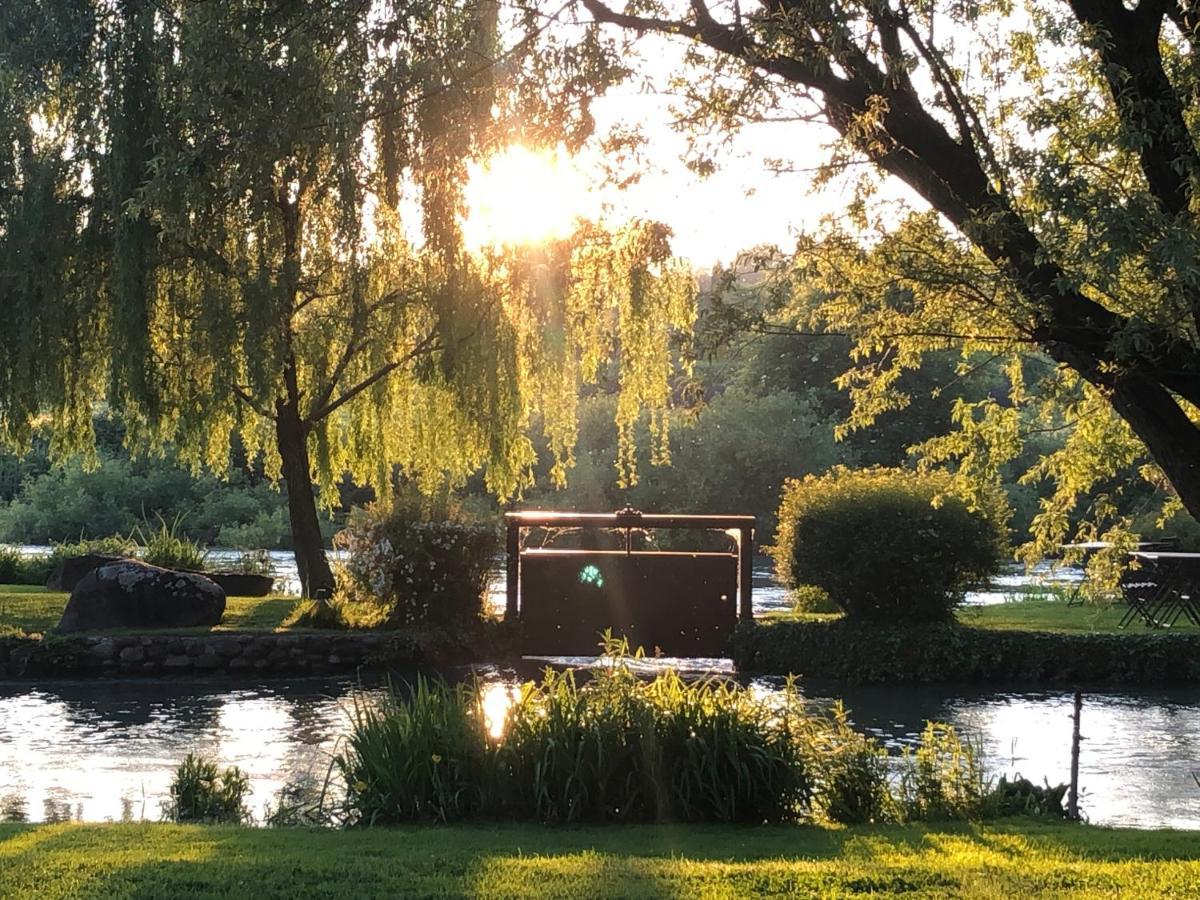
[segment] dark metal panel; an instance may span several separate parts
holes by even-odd
[[[627,553],[616,551],[550,551],[528,551],[520,555],[521,619],[525,653],[541,655],[595,655],[602,631],[607,629],[628,639],[632,649],[641,646],[650,655],[657,651],[670,656],[721,656],[737,620],[738,559],[734,555],[715,553]]]

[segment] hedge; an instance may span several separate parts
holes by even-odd
[[[863,624],[842,619],[829,621],[789,621],[741,624],[731,638],[731,655],[739,671],[790,675],[855,683],[956,682],[1078,684],[1159,684],[1200,682],[1200,634],[1085,634],[981,629],[955,623],[886,626]]]

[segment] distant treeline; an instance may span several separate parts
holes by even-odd
[[[239,448],[233,448],[232,469],[227,481],[208,473],[195,474],[178,465],[169,449],[165,455],[131,455],[123,445],[124,431],[118,420],[102,414],[94,420],[97,439],[98,466],[92,469],[76,458],[52,463],[46,440],[36,439],[29,454],[0,454],[0,542],[42,544],[129,533],[158,527],[160,517],[168,522],[179,521],[178,532],[210,546],[280,549],[291,547],[285,496]],[[330,534],[334,529],[334,517],[326,515],[322,523]]]
[[[616,474],[615,385],[602,386],[582,401],[576,463],[563,490],[549,485],[550,455],[542,442],[536,485],[521,499],[524,506],[603,511],[630,505],[648,511],[750,513],[760,517],[760,542],[771,541],[781,488],[787,478],[822,472],[833,466],[911,465],[908,447],[951,429],[953,401],[1001,394],[1001,372],[985,363],[962,375],[956,353],[932,354],[921,368],[904,374],[896,388],[912,398],[906,409],[883,413],[875,425],[835,440],[835,428],[847,418],[851,401],[833,382],[849,365],[849,343],[845,338],[770,335],[726,347],[699,363],[693,380],[679,382],[671,418],[671,466],[649,464],[649,434],[645,424],[639,429],[639,481],[634,487],[618,488]],[[0,455],[0,542],[41,543],[128,533],[147,523],[180,518],[180,532],[205,544],[249,548],[288,548],[290,541],[285,496],[238,447],[231,448],[232,476],[226,481],[206,472],[196,475],[178,466],[169,450],[164,456],[130,455],[120,423],[105,414],[95,421],[100,466],[89,472],[78,459],[53,465],[45,441],[36,441],[28,456]],[[1021,543],[1037,506],[1037,488],[1015,482],[1036,456],[1053,451],[1062,437],[1052,432],[1026,445],[1025,454],[1011,465],[1004,486],[1014,510],[1013,540]],[[334,513],[323,513],[323,529],[331,535],[348,506],[371,499],[371,493],[344,485]],[[470,506],[485,514],[499,511],[478,477],[461,491]],[[1177,516],[1172,525],[1187,541],[1196,530],[1186,516]],[[1142,497],[1127,494],[1121,501],[1136,516]],[[1147,531],[1154,530],[1153,520],[1138,523]]]

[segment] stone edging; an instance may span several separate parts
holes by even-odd
[[[151,676],[178,674],[280,675],[323,674],[367,668],[409,667],[426,662],[437,662],[418,641],[407,635],[237,632],[190,635],[169,634],[87,635],[0,638],[0,678],[57,677],[100,675]]]

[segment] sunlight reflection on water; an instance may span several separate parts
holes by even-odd
[[[348,727],[356,690],[364,690],[367,703],[380,696],[382,680],[361,685],[349,678],[231,686],[218,681],[160,680],[65,682],[38,685],[0,682],[0,818],[22,815],[32,821],[68,818],[88,821],[157,819],[174,768],[187,752],[202,752],[248,773],[253,791],[249,806],[259,816],[287,782],[302,779],[323,783]],[[1200,687],[1177,690],[1090,694],[1085,698],[1081,779],[1085,792],[1084,808],[1092,821],[1107,824],[1200,828],[1200,791],[1190,773],[1200,768]],[[982,742],[989,768],[996,773],[1019,773],[1038,783],[1066,781],[1069,763],[1070,693],[1058,691],[990,691],[950,686],[903,686],[848,688],[805,683],[802,693],[819,708],[842,696],[856,725],[879,738],[894,751],[915,741],[927,719],[950,722]],[[490,732],[497,733],[522,680],[534,677],[546,661],[530,661],[518,668],[483,667],[451,677],[478,676],[484,684],[484,706]],[[779,679],[757,679],[749,683],[754,691],[768,694],[779,689]],[[646,659],[638,664],[648,672],[666,662]],[[690,659],[688,670],[694,675],[703,668]],[[727,661],[718,661],[717,672],[728,672]]]

